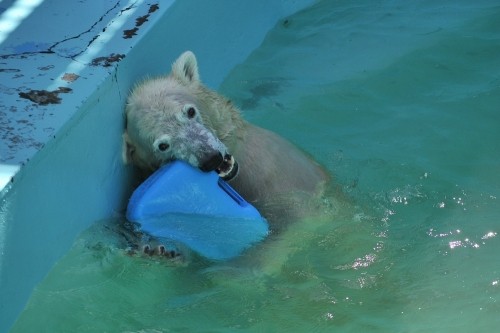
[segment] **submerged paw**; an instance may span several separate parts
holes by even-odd
[[[142,253],[149,256],[160,256],[168,258],[176,258],[181,256],[181,255],[177,250],[173,249],[169,249],[165,246],[161,244],[156,246],[152,246],[149,244],[147,244],[142,247]]]

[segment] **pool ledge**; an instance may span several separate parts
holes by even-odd
[[[163,13],[169,8],[173,1],[163,1],[161,6],[157,3],[138,0],[134,1],[76,1],[11,0],[0,3],[0,92],[2,102],[0,106],[0,189],[4,188],[16,173],[39,151],[51,140],[55,137],[63,125],[74,116],[81,106],[102,82],[114,72],[117,65],[137,43]]]

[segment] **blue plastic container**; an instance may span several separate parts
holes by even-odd
[[[129,202],[127,213],[127,219],[140,224],[142,230],[159,239],[174,240],[182,243],[208,258],[218,260],[229,259],[238,255],[253,244],[260,241],[268,235],[268,224],[256,209],[246,201],[214,172],[205,173],[181,161],[175,161],[164,166],[158,170],[136,189]]]

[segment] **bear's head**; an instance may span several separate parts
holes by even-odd
[[[152,172],[164,164],[174,160],[182,160],[204,171],[217,171],[221,177],[227,180],[233,178],[236,174],[238,169],[233,157],[228,153],[227,148],[215,134],[212,125],[213,115],[209,115],[209,102],[206,96],[200,96],[201,86],[196,58],[192,52],[186,51],[173,63],[171,75],[148,79],[137,85],[132,91],[128,99],[126,109],[126,129],[123,135],[123,157],[125,162],[134,164],[144,171]]]

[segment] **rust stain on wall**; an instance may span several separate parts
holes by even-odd
[[[126,56],[123,54],[119,54],[111,53],[109,56],[105,57],[98,57],[93,59],[90,65],[95,66],[110,67],[113,63],[118,62],[124,58]]]
[[[72,73],[66,73],[62,76],[62,80],[63,80],[69,83],[72,82],[76,81],[80,76],[76,74]]]
[[[150,6],[147,14],[139,17],[137,18],[136,19],[135,27],[131,29],[125,30],[123,32],[124,36],[122,37],[125,39],[129,39],[136,35],[138,30],[140,26],[147,22],[150,15],[159,9],[159,4],[152,4]]]
[[[31,90],[27,92],[20,92],[19,95],[22,98],[27,99],[39,105],[60,104],[62,99],[58,96],[61,93],[68,93],[72,91],[72,88],[63,87],[59,87],[58,89],[53,91],[41,90]]]

